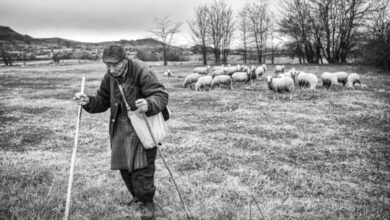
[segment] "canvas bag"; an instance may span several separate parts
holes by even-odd
[[[145,149],[150,149],[154,147],[159,143],[167,136],[168,132],[168,128],[163,116],[161,112],[155,115],[147,117],[145,114],[138,111],[131,111],[130,107],[125,98],[122,85],[118,83],[119,89],[121,93],[126,105],[128,116],[131,122],[138,137],[143,145]]]

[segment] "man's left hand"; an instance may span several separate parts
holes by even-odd
[[[148,104],[146,100],[147,99],[137,99],[135,102],[136,108],[137,106],[137,111],[143,112],[147,112],[148,110]]]

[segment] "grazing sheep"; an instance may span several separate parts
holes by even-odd
[[[354,87],[354,86],[357,82],[362,88],[362,85],[360,79],[360,75],[356,73],[350,73],[352,74],[348,75],[347,79],[346,88],[348,89],[352,89],[353,91]]]
[[[285,66],[283,65],[277,65],[275,68],[275,74],[279,73],[283,73],[284,71]]]
[[[212,78],[211,76],[207,75],[208,76],[203,76],[199,78],[195,84],[195,90],[203,91],[202,90],[202,88],[204,92],[206,87],[207,87],[211,88]]]
[[[244,72],[249,70],[249,69],[253,67],[254,66],[250,67],[245,65],[241,65],[243,66],[240,66],[240,71]]]
[[[228,75],[226,71],[227,70],[221,69],[216,69],[218,70],[214,70],[211,74],[212,78],[213,78],[220,75]]]
[[[186,88],[190,85],[193,85],[191,84],[196,83],[199,78],[203,76],[197,73],[193,73],[193,74],[188,75],[185,79],[183,83],[183,87]]]
[[[232,78],[228,75],[218,75],[214,77],[211,84],[211,89],[215,88],[215,86],[225,85],[230,86],[231,89],[233,89],[232,84]]]
[[[268,85],[268,87],[272,92],[273,90],[275,95],[274,98],[278,98],[277,92],[278,93],[283,93],[285,92],[290,93],[290,99],[292,99],[292,93],[294,89],[294,82],[292,78],[288,77],[272,78],[271,76],[267,76],[266,80]]]
[[[318,81],[318,77],[311,73],[297,72],[295,74],[294,72],[294,77],[296,77],[296,81],[297,81],[300,88],[309,87],[309,90],[311,90],[315,91]]]
[[[221,70],[219,69],[223,69],[226,67],[222,64],[221,66],[214,66],[212,69],[212,71]]]
[[[294,70],[290,70],[284,73],[282,73],[278,74],[278,78],[287,77],[289,77],[293,79],[294,80],[293,74],[294,76],[295,68]]]
[[[234,73],[233,73],[231,77],[232,77],[232,84],[234,84],[234,82],[249,82],[250,80],[250,78],[248,72],[236,72]],[[232,86],[233,88],[233,85]]]
[[[163,76],[166,77],[173,77],[173,73],[169,68],[167,71],[163,73]]]
[[[324,72],[321,76],[322,81],[323,83],[323,87],[327,89],[328,89],[332,86],[337,86],[338,84],[337,75],[333,73],[328,72]]]
[[[336,74],[338,82],[338,83],[342,83],[344,87],[347,82],[347,80],[348,74],[345,72],[335,72],[337,73],[333,73]]]
[[[194,68],[193,73],[198,73],[203,75],[207,75],[209,73],[210,67],[211,66],[206,66],[208,67],[198,67]]]
[[[257,67],[255,71],[256,71],[257,77],[260,78],[263,76],[266,71],[266,65],[264,64],[262,65]]]
[[[226,67],[224,69],[227,73],[227,74],[231,76],[235,73],[241,71],[242,71],[242,67],[239,65],[236,66]]]

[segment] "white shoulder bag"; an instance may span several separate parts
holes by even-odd
[[[138,137],[143,145],[145,149],[149,149],[155,147],[165,138],[168,133],[168,128],[161,112],[155,115],[147,117],[144,112],[135,111],[131,111],[130,107],[125,98],[122,86],[118,82],[119,89],[125,102],[127,110],[128,116],[135,131]]]

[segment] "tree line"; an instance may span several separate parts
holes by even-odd
[[[227,59],[231,50],[231,42],[235,39],[239,41],[244,63],[247,63],[248,51],[254,48],[259,63],[265,63],[265,54],[270,53],[272,64],[276,49],[283,45],[292,58],[298,58],[300,63],[348,63],[352,58],[356,62],[379,66],[386,69],[390,69],[390,35],[389,0],[283,0],[278,14],[272,11],[268,0],[259,0],[245,3],[235,16],[231,7],[222,0],[214,0],[194,8],[195,16],[192,20],[187,21],[190,30],[193,43],[200,46],[204,66],[207,64],[208,51],[212,51],[215,63],[227,63]],[[160,24],[156,31],[161,34],[162,30],[175,30],[170,32],[171,36],[169,42],[160,37],[164,44],[168,44],[172,38],[179,30],[181,23],[177,23],[173,26],[165,26]]]

